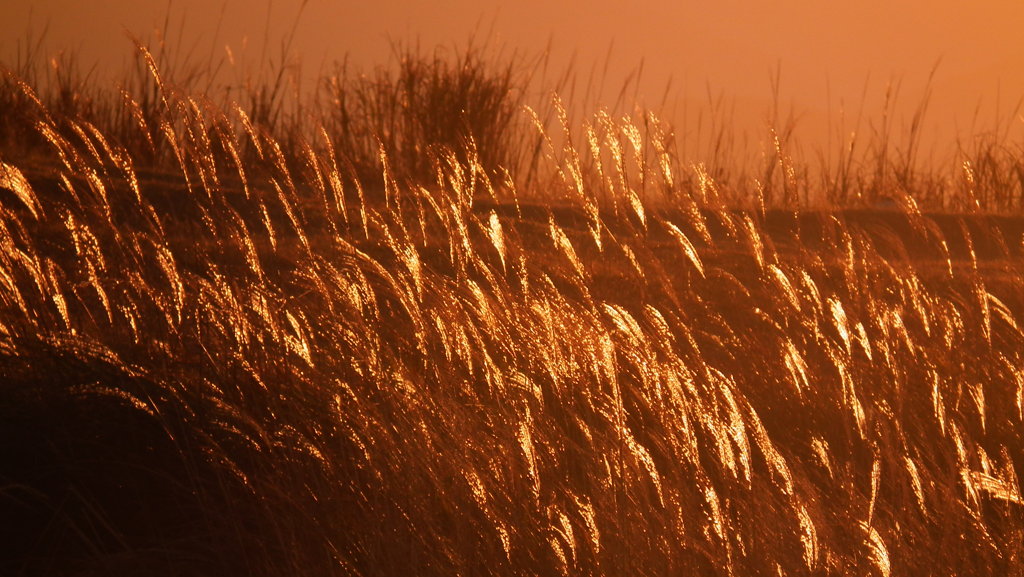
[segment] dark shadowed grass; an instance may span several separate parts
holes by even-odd
[[[231,102],[164,75],[166,55],[140,44],[135,81],[112,93],[72,74],[52,85],[23,66],[4,77],[0,99],[0,232],[0,515],[3,541],[19,554],[3,557],[0,573],[18,575],[484,575],[1013,574],[1020,573],[1024,283],[1017,148],[1009,142],[967,149],[956,173],[922,172],[899,147],[845,143],[843,163],[816,182],[794,151],[788,128],[772,127],[762,163],[732,170],[724,158],[680,159],[672,130],[653,113],[572,115],[558,99],[524,110],[526,72],[471,48],[448,55],[399,49],[398,68],[360,75],[340,67],[320,98],[295,109]],[[823,197],[834,205],[812,211],[807,199]]]

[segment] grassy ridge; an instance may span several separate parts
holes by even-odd
[[[538,112],[521,116],[537,137],[501,140],[515,106],[499,98],[478,127],[459,111],[492,97],[467,89],[468,105],[446,108],[446,137],[400,124],[413,106],[355,108],[370,140],[348,145],[329,117],[309,113],[288,129],[242,105],[222,105],[163,79],[157,59],[140,47],[152,92],[128,92],[104,114],[58,109],[56,96],[8,75],[0,121],[9,144],[0,155],[0,509],[5,541],[21,554],[2,561],[5,574],[503,575],[1016,574],[1021,566],[1020,437],[1024,391],[1022,220],[1011,216],[921,211],[913,174],[886,160],[848,174],[851,206],[892,197],[890,210],[792,210],[807,185],[778,139],[752,189],[729,188],[738,178],[674,156],[670,133],[648,114],[629,122],[600,113],[576,127],[556,102],[553,130]],[[407,69],[436,71],[438,92],[449,97],[457,80],[508,96],[511,69],[411,59]],[[412,93],[382,77],[338,93],[376,99]],[[1014,188],[993,185],[994,208],[1015,208]],[[981,190],[980,168],[961,184]],[[1012,169],[994,168],[1002,182],[1013,182]]]

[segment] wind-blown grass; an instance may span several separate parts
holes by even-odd
[[[48,90],[9,74],[0,95],[5,146],[0,156],[0,503],[4,542],[20,553],[2,560],[5,574],[478,575],[1014,574],[1021,568],[1020,436],[1024,393],[1022,221],[976,210],[1017,210],[1011,147],[982,149],[947,186],[968,192],[975,214],[923,212],[908,171],[900,186],[878,189],[893,163],[843,169],[842,207],[795,211],[807,187],[781,138],[774,140],[761,178],[746,184],[675,155],[670,129],[648,112],[623,119],[601,112],[575,125],[561,103],[521,111],[515,65],[492,67],[473,52],[449,60],[408,56],[399,72],[332,83],[334,110],[279,124],[164,79],[158,60],[140,46],[149,91],[62,110]],[[855,210],[883,196],[894,198],[896,211]],[[527,136],[507,137],[517,121]]]

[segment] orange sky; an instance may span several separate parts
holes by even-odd
[[[1024,92],[1024,3],[1017,0],[933,0],[926,2],[867,0],[839,3],[816,0],[720,0],[716,2],[623,2],[619,0],[562,1],[410,0],[310,0],[298,21],[299,50],[307,67],[314,70],[322,62],[348,54],[353,64],[367,66],[386,60],[389,39],[419,39],[422,46],[462,44],[473,31],[493,30],[496,44],[535,55],[552,39],[556,68],[576,52],[578,71],[584,75],[594,65],[602,66],[610,46],[614,44],[605,90],[615,96],[626,73],[644,60],[644,80],[640,93],[650,104],[659,102],[666,83],[672,78],[676,98],[692,113],[706,103],[708,90],[734,105],[736,124],[743,129],[760,128],[772,100],[770,77],[781,67],[781,101],[802,116],[800,127],[809,140],[821,140],[827,110],[837,120],[840,103],[854,117],[867,82],[866,112],[877,112],[889,80],[902,80],[900,100],[908,110],[920,102],[929,73],[938,62],[927,125],[937,133],[952,133],[953,127],[970,128],[973,112],[980,103],[983,119],[994,119],[998,92],[1004,119]],[[169,4],[134,0],[71,1],[67,0],[8,0],[0,5],[0,57],[8,62],[32,25],[37,32],[48,24],[48,46],[77,49],[83,58],[118,65],[131,54],[125,30],[144,35],[162,23]],[[299,1],[223,0],[177,0],[170,3],[172,22],[185,21],[184,36],[206,54],[230,47],[235,54],[257,59],[270,11],[273,49],[297,19]]]

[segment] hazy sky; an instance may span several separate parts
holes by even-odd
[[[771,76],[781,68],[781,100],[805,116],[806,131],[812,132],[830,108],[835,119],[841,102],[853,116],[867,83],[867,112],[882,103],[888,81],[902,80],[901,100],[908,108],[920,102],[928,75],[938,62],[928,123],[933,128],[967,127],[978,104],[985,118],[993,118],[998,96],[1005,113],[1024,93],[1024,3],[1019,0],[928,0],[864,0],[837,2],[818,0],[615,1],[467,0],[309,0],[300,16],[300,0],[177,0],[169,3],[132,0],[6,0],[0,4],[0,58],[10,61],[31,27],[37,32],[48,26],[47,47],[76,49],[83,60],[119,64],[131,54],[126,30],[145,37],[170,14],[172,33],[182,32],[185,44],[195,44],[202,54],[224,54],[227,47],[239,58],[258,59],[264,37],[273,40],[271,55],[279,53],[281,38],[297,23],[297,49],[308,69],[345,54],[359,67],[386,62],[390,40],[418,39],[422,46],[463,45],[472,33],[493,35],[492,44],[534,55],[552,41],[555,69],[576,53],[576,69],[581,75],[604,63],[610,47],[614,45],[605,88],[614,95],[628,71],[645,62],[640,96],[657,103],[670,77],[679,102],[707,102],[708,91],[736,105],[738,119],[763,119],[772,99]]]

